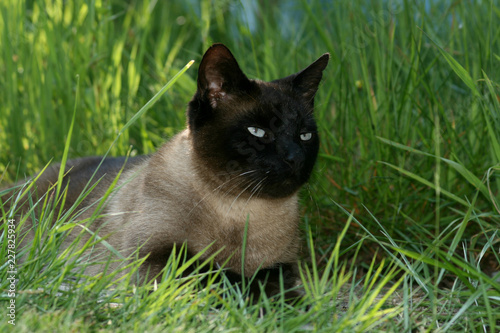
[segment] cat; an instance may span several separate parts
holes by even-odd
[[[79,219],[84,220],[92,215],[91,206],[101,199],[122,168],[122,173],[113,193],[108,199],[101,216],[90,227],[125,257],[131,256],[139,248],[139,257],[148,257],[138,271],[140,276],[157,277],[165,265],[174,245],[186,244],[188,252],[193,255],[207,249],[200,259],[215,255],[214,262],[227,268],[227,275],[234,280],[255,276],[259,279],[267,280],[266,291],[275,295],[279,289],[279,274],[284,274],[285,288],[292,288],[297,282],[297,263],[300,244],[298,202],[297,192],[310,176],[319,150],[319,140],[314,115],[314,99],[330,54],[325,53],[305,69],[287,77],[269,82],[248,79],[227,47],[222,44],[214,44],[206,51],[199,66],[196,92],[187,109],[187,128],[175,136],[152,155],[126,159],[93,157],[70,160],[66,165],[63,187],[69,186],[64,210],[72,206],[94,173],[91,184],[96,186],[78,207],[81,211]],[[36,195],[41,196],[57,181],[60,165],[55,165],[42,173],[36,182]],[[89,266],[88,274],[102,273],[102,265]],[[246,227],[246,250],[242,266],[242,249]],[[23,242],[27,244],[32,240],[31,230]],[[67,242],[71,242],[75,236],[69,236]]]

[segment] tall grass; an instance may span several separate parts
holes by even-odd
[[[59,330],[176,331],[235,330],[244,331],[404,331],[497,332],[499,328],[500,282],[499,228],[500,224],[500,81],[500,7],[497,1],[328,1],[313,0],[264,2],[214,1],[24,1],[5,0],[0,3],[0,187],[38,171],[51,161],[61,161],[68,142],[68,158],[105,154],[111,147],[110,155],[153,153],[164,141],[185,126],[185,107],[196,88],[196,69],[190,69],[147,111],[118,136],[130,119],[192,58],[198,63],[205,49],[215,41],[228,45],[249,77],[270,80],[296,72],[326,51],[333,56],[316,100],[316,114],[322,142],[315,174],[302,193],[304,248],[302,276],[306,295],[302,304],[292,307],[283,302],[261,299],[255,306],[246,301],[245,292],[223,284],[197,288],[197,272],[183,280],[166,278],[156,286],[138,287],[126,279],[116,286],[110,276],[80,278],[74,270],[84,264],[77,252],[59,258],[56,250],[62,234],[77,217],[64,216],[40,235],[39,256],[18,267],[16,330]],[[2,260],[0,276],[2,309],[8,287],[6,265]],[[183,266],[181,253],[169,262],[171,272]],[[3,223],[2,258],[6,258],[7,224]],[[6,317],[1,317],[0,328],[9,328]],[[75,109],[71,141],[67,140]],[[48,222],[46,215],[39,217],[41,226]],[[9,213],[2,209],[2,223]]]

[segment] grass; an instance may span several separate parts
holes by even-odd
[[[280,301],[260,300],[254,305],[247,303],[245,292],[223,283],[197,289],[197,272],[181,280],[173,278],[183,268],[182,251],[169,261],[167,277],[156,286],[135,287],[128,277],[114,284],[111,276],[81,277],[77,270],[86,264],[76,249],[59,257],[55,250],[76,217],[70,214],[58,217],[55,226],[46,225],[55,210],[46,206],[40,220],[39,256],[24,250],[28,262],[17,267],[19,281],[16,287],[16,331],[108,331],[271,331],[498,332],[500,325],[499,238],[500,214],[500,65],[500,8],[496,1],[337,1],[332,5],[320,0],[280,1],[272,5],[233,1],[168,1],[21,1],[5,0],[0,3],[0,187],[39,171],[51,161],[107,153],[117,155],[150,153],[185,125],[185,107],[196,88],[196,65],[183,74],[157,102],[132,123],[128,122],[193,58],[198,64],[205,49],[215,41],[228,45],[249,77],[268,80],[294,73],[326,51],[333,55],[316,99],[316,112],[322,143],[315,174],[302,193],[304,248],[302,274],[306,295],[302,304],[292,307]],[[12,329],[5,307],[10,303],[7,264],[7,212],[3,210],[0,284],[1,330]]]

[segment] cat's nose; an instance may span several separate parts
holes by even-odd
[[[294,170],[300,169],[304,161],[304,158],[302,153],[297,149],[290,149],[285,155],[283,159],[286,164],[291,168]]]

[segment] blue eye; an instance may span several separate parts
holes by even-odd
[[[300,139],[303,141],[307,141],[311,139],[312,137],[312,133],[303,133],[300,135]]]
[[[248,127],[247,130],[253,135],[260,138],[263,138],[266,134],[265,130],[261,129],[262,128],[252,127]]]

